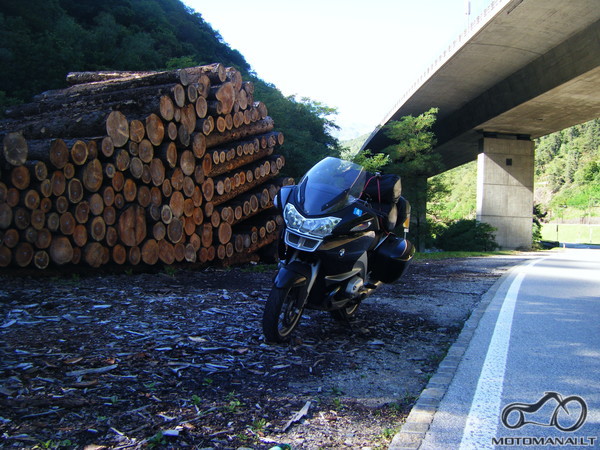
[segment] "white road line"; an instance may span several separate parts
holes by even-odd
[[[522,281],[530,268],[543,259],[539,259],[530,262],[520,268],[519,272],[509,287],[501,308],[488,349],[465,426],[460,446],[460,450],[473,449],[493,449],[492,440],[495,436],[500,412],[500,405],[513,317],[517,298]]]

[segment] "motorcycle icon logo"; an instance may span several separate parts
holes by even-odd
[[[573,432],[580,428],[585,422],[587,415],[587,404],[581,397],[574,395],[564,397],[560,394],[556,392],[546,392],[543,397],[536,402],[531,404],[517,402],[508,404],[503,410],[501,419],[504,426],[510,429],[516,429],[528,424],[549,427],[554,427],[563,432]],[[558,402],[550,418],[549,423],[543,423],[525,420],[525,413],[534,413],[543,407],[545,404],[553,399]],[[516,412],[517,421],[514,420],[515,416]],[[573,414],[569,411],[569,406]]]

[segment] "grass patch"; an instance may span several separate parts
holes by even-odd
[[[592,224],[543,224],[541,232],[543,240],[556,241],[568,243],[595,244],[600,244],[600,225]]]

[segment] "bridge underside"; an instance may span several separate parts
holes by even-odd
[[[596,0],[512,0],[507,2],[457,50],[447,57],[436,70],[397,110],[382,122],[363,147],[377,152],[391,144],[381,128],[386,124],[407,115],[418,115],[434,106],[439,108],[438,119],[434,129],[438,142],[436,149],[442,156],[447,170],[474,160],[491,145],[489,139],[500,138],[527,141],[600,117],[600,9]],[[510,209],[495,209],[492,215],[478,212],[478,216],[483,220],[492,216],[511,215],[520,204],[519,216],[532,218],[532,198],[526,192],[533,187],[528,186],[521,190],[512,189],[513,201],[502,203]],[[514,242],[500,238],[517,230],[508,223],[495,224],[499,230],[497,237],[501,246],[515,249]],[[491,190],[482,187],[485,182],[481,181],[477,196],[487,196]],[[487,198],[478,198],[478,205],[489,205],[494,201]],[[531,226],[529,225],[526,237],[518,242],[531,241]],[[529,178],[533,179],[533,152],[531,152],[530,171]],[[502,197],[500,186],[495,192]]]
[[[479,151],[479,140],[485,135],[501,134],[527,136],[533,139],[600,117],[600,22],[596,22],[559,46],[500,82],[446,116],[441,115],[435,130],[439,140],[437,151],[441,153],[448,169],[458,166],[476,158]]]

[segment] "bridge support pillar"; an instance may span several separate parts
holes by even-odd
[[[478,157],[477,196],[477,220],[487,223],[496,228],[496,240],[502,249],[531,249],[532,245],[533,186],[534,170],[534,144],[529,138],[525,139],[514,136],[500,136],[498,137],[484,137],[480,142],[480,153]]]

